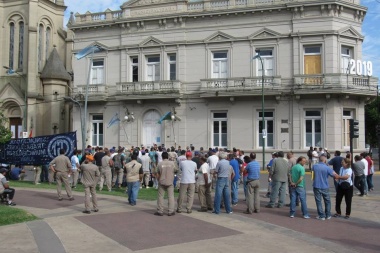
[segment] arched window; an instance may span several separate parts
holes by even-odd
[[[48,59],[49,55],[50,49],[51,29],[50,27],[47,27],[46,32],[46,46],[45,51],[46,49],[45,54],[46,60]]]
[[[40,24],[39,27],[39,31],[38,48],[38,70],[41,70],[43,63],[42,64],[43,56],[43,46],[44,46],[43,42],[44,28],[42,24]]]
[[[10,24],[10,36],[9,53],[9,68],[13,69],[14,65],[14,51],[15,29],[15,25],[12,21]]]
[[[24,39],[24,22],[20,22],[19,25],[19,49],[18,64],[18,68],[21,69],[23,68],[23,57]]]

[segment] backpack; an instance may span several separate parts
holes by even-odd
[[[308,150],[307,155],[310,159],[312,157],[312,153],[313,151],[312,150]]]
[[[116,170],[121,169],[123,167],[122,164],[122,159],[121,154],[116,154],[118,155],[115,155],[113,159],[114,163],[114,166]]]
[[[330,159],[331,156],[329,152],[326,152],[326,155],[327,159]]]

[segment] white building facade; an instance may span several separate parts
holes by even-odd
[[[364,105],[376,96],[378,79],[372,76],[372,65],[362,58],[362,42],[361,27],[367,9],[357,0],[335,1],[283,1],[277,0],[183,1],[137,0],[124,3],[118,11],[107,10],[103,13],[89,13],[72,15],[68,26],[73,35],[72,44],[74,54],[91,45],[96,45],[104,50],[79,60],[73,60],[75,100],[82,101],[88,84],[89,93],[86,136],[87,144],[103,146],[157,145],[174,146],[216,147],[239,148],[248,151],[262,152],[262,95],[264,94],[264,115],[265,135],[264,144],[269,158],[271,152],[278,150],[292,150],[303,154],[310,146],[323,147],[332,150],[349,150],[349,119],[354,118],[360,121],[360,137],[355,140],[354,147],[357,151],[365,149],[364,128]],[[73,106],[72,123],[74,130],[80,130],[80,120],[79,107]],[[158,120],[169,111],[174,120],[165,120],[158,124]],[[256,54],[260,54],[262,62],[258,59],[251,60]]]

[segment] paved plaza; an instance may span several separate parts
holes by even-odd
[[[339,218],[323,221],[316,220],[316,209],[313,196],[309,189],[307,199],[311,219],[303,219],[298,208],[295,219],[289,218],[289,207],[268,209],[264,207],[269,200],[264,197],[266,190],[263,182],[261,189],[261,213],[249,215],[242,212],[246,209],[241,184],[239,203],[233,210],[233,214],[222,213],[218,215],[198,212],[199,204],[196,196],[192,214],[183,213],[172,216],[155,216],[156,201],[138,201],[137,206],[127,205],[127,198],[104,195],[98,195],[99,207],[100,211],[89,215],[81,213],[84,209],[84,193],[75,193],[75,201],[58,201],[55,190],[18,189],[16,194],[17,206],[34,214],[41,219],[35,221],[0,227],[0,242],[2,253],[25,252],[57,253],[70,252],[156,252],[245,252],[249,251],[266,252],[380,252],[380,191],[376,191],[366,198],[354,196],[351,218],[347,220]],[[335,197],[332,193],[332,213],[334,213]]]

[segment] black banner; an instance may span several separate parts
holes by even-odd
[[[0,145],[0,163],[10,164],[31,165],[42,165],[47,164],[59,154],[60,149],[65,149],[66,151],[65,155],[71,158],[76,148],[77,139],[76,141],[76,132],[69,132],[69,133],[45,136],[43,136],[32,138],[14,139],[3,145]]]

